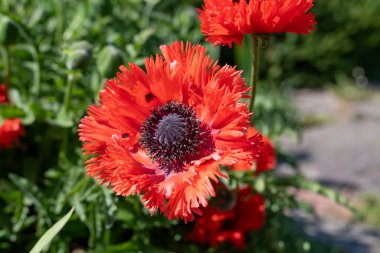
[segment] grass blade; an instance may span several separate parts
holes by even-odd
[[[44,234],[38,241],[35,245],[30,252],[31,253],[38,253],[42,251],[58,233],[64,226],[69,220],[74,210],[74,208],[72,208],[69,212],[56,223],[44,233]]]

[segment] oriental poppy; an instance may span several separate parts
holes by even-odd
[[[277,164],[277,157],[275,148],[269,139],[269,138],[264,135],[262,137],[262,142],[263,144],[259,156],[255,161],[255,172],[258,173],[264,172],[268,170],[271,170],[275,168]],[[236,170],[240,170],[244,171],[249,170],[253,167],[253,163],[249,161],[239,161],[239,162],[233,165],[233,169]],[[249,127],[247,131],[247,137],[255,136],[259,134],[261,134],[253,127]]]
[[[100,93],[99,104],[88,107],[88,115],[81,120],[79,132],[85,154],[93,155],[86,163],[87,171],[89,175],[112,188],[116,194],[124,196],[140,194],[145,205],[153,214],[157,209],[164,213],[169,219],[178,218],[188,221],[194,219],[194,213],[201,214],[200,208],[208,205],[208,197],[216,195],[211,181],[218,181],[218,177],[226,177],[220,170],[219,165],[232,165],[241,160],[250,161],[256,159],[261,142],[261,135],[256,135],[248,138],[245,133],[248,126],[250,114],[245,103],[238,101],[245,96],[247,89],[240,72],[227,65],[222,67],[205,55],[206,49],[202,46],[189,43],[175,42],[173,44],[161,46],[162,55],[157,55],[146,60],[145,65],[146,72],[134,64],[129,64],[129,68],[121,66],[116,78],[107,81],[105,87]]]
[[[313,0],[252,0],[248,1],[240,0],[204,0],[203,9],[199,9],[201,24],[201,31],[207,38],[206,40],[215,44],[227,45],[231,47],[233,42],[237,43],[241,45],[242,41],[244,35],[280,33],[284,33],[288,32],[300,34],[309,34],[316,22],[312,13],[306,13],[313,5]]]
[[[18,117],[14,119],[4,119],[2,124],[0,126],[0,150],[4,148],[8,148],[12,146],[13,143],[17,143],[20,136],[26,135],[25,134],[21,121]]]
[[[2,149],[11,147],[13,144],[18,142],[20,136],[26,135],[25,134],[20,118],[16,118],[14,119],[3,119],[3,121],[0,126],[0,150]],[[7,94],[7,87],[5,84],[1,84],[3,85],[0,85],[0,104],[8,104],[9,102]]]
[[[237,248],[241,249],[245,249],[245,237],[247,232],[258,230],[262,228],[264,224],[266,215],[265,208],[265,201],[260,195],[252,193],[252,189],[249,187],[239,189],[236,193],[237,199],[234,207],[229,210],[225,210],[221,209],[217,206],[209,206],[203,210],[204,214],[196,219],[194,226],[191,232],[186,235],[187,239],[199,244],[208,245],[215,247],[224,242],[229,242]]]
[[[5,104],[9,102],[8,100],[7,93],[7,86],[5,84],[1,84],[0,87],[0,104]]]

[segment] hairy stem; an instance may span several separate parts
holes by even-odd
[[[249,111],[253,113],[256,91],[258,77],[259,57],[259,37],[253,33],[252,38],[253,49],[252,52],[252,58],[251,85],[251,90],[250,97],[251,95],[249,106]]]

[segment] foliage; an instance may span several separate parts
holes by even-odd
[[[199,6],[201,1],[152,0],[95,0],[79,1],[57,0],[18,1],[4,0],[0,4],[1,80],[8,85],[11,105],[1,105],[0,122],[4,118],[20,117],[23,121],[26,134],[19,147],[0,151],[0,244],[0,252],[28,252],[42,235],[57,221],[74,206],[75,211],[70,220],[50,245],[49,252],[66,252],[82,248],[90,252],[184,252],[228,252],[230,245],[223,245],[219,248],[200,247],[184,239],[184,234],[191,230],[191,224],[186,225],[178,221],[169,221],[163,216],[156,214],[152,217],[142,206],[138,197],[128,198],[116,197],[106,186],[100,187],[97,183],[85,176],[82,153],[77,134],[77,126],[88,105],[94,103],[105,79],[113,76],[119,64],[135,63],[141,65],[146,57],[157,52],[160,45],[177,40],[189,40],[195,42],[202,42],[195,6]],[[297,137],[299,126],[296,110],[289,100],[290,88],[289,83],[318,84],[333,77],[339,64],[344,72],[361,62],[361,52],[372,53],[379,41],[375,33],[366,39],[372,42],[360,41],[371,46],[356,54],[352,61],[336,62],[348,53],[352,46],[339,47],[341,37],[347,34],[336,33],[336,29],[343,29],[348,34],[347,41],[356,41],[358,36],[379,23],[368,21],[356,22],[352,25],[355,29],[345,27],[344,18],[337,16],[336,24],[332,25],[328,21],[337,8],[337,1],[318,1],[320,6],[315,9],[321,24],[322,44],[318,33],[310,37],[278,36],[282,43],[271,42],[266,54],[269,66],[263,66],[262,74],[267,80],[259,91],[255,120],[259,129],[272,138],[285,134]],[[254,184],[256,191],[262,193],[267,199],[268,220],[265,229],[251,234],[250,246],[260,252],[335,252],[329,247],[311,241],[285,212],[286,208],[305,208],[304,203],[298,203],[287,191],[289,185],[269,173],[246,183]],[[359,21],[357,16],[360,11],[349,6],[357,5],[353,0],[342,6],[351,10],[348,15],[340,9],[338,13]],[[221,58],[233,52],[220,55],[220,49],[206,44],[212,56]],[[322,72],[331,67],[331,71],[324,75],[310,76],[316,69]],[[307,77],[297,72],[305,61]],[[246,68],[235,51],[237,64],[241,70]],[[309,188],[314,185],[302,181],[298,187]],[[368,19],[375,17],[373,10],[360,10],[368,13]],[[300,177],[286,179],[294,185]],[[294,163],[284,155],[285,162]],[[233,59],[220,59],[224,63]]]
[[[71,216],[74,210],[74,208],[72,208],[69,212],[50,228],[45,232],[43,236],[39,239],[35,246],[34,246],[30,252],[33,253],[38,253],[40,252],[49,245],[50,241],[54,238],[65,225],[67,223]]]
[[[369,194],[362,197],[362,207],[360,208],[361,214],[361,218],[368,224],[372,224],[370,225],[378,230],[376,231],[380,231],[380,218],[378,214],[379,214],[380,208],[380,200],[378,196],[379,195],[375,195]]]
[[[264,56],[266,64],[261,74],[268,80],[277,84],[284,83],[299,87],[319,87],[331,83],[339,83],[339,77],[343,75],[347,78],[352,78],[352,72],[355,67],[359,66],[363,67],[369,79],[375,82],[379,77],[377,59],[367,56],[380,54],[380,34],[374,32],[380,30],[380,25],[377,21],[380,8],[380,2],[376,1],[366,0],[360,2],[353,0],[320,0],[315,2],[312,12],[316,15],[318,23],[314,32],[308,36],[298,36],[290,33],[272,37]]]

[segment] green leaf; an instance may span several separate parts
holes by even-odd
[[[61,110],[58,114],[57,118],[53,120],[48,121],[53,125],[59,126],[64,128],[68,128],[72,127],[74,123],[72,118],[72,114],[70,111],[69,113],[63,110]]]
[[[257,178],[254,183],[254,188],[257,192],[261,193],[265,191],[266,185],[265,181],[263,177],[257,177]]]
[[[38,187],[37,185],[25,178],[12,173],[13,174],[9,174],[9,178],[14,184],[25,196],[27,198],[34,204],[37,209],[45,215],[47,214],[47,211],[42,202],[46,197]]]
[[[17,40],[18,42],[20,36],[17,28],[15,25],[9,18],[5,17],[0,17],[0,43],[6,45],[11,45],[17,43]]]
[[[10,119],[24,117],[25,115],[24,111],[21,110],[21,109],[11,106],[0,106],[0,114],[2,118]]]
[[[128,241],[128,242],[123,243],[110,246],[102,250],[103,253],[116,253],[133,252],[138,252],[139,250],[139,246],[136,242],[132,241]]]
[[[17,89],[10,89],[9,92],[9,98],[16,107],[20,108],[24,108],[25,104],[25,102],[20,93]]]
[[[31,253],[38,253],[42,251],[51,241],[59,232],[69,220],[74,210],[74,208],[72,208],[68,213],[50,228],[45,233],[38,241],[35,245],[30,252]]]
[[[307,180],[300,174],[293,177],[285,177],[276,179],[275,185],[280,186],[290,186],[295,187],[298,189],[305,189],[320,195],[324,196],[338,204],[343,206],[350,210],[354,215],[359,216],[358,210],[353,206],[351,204],[349,200],[345,198],[338,192],[334,190],[328,188],[322,185],[317,182]]]

